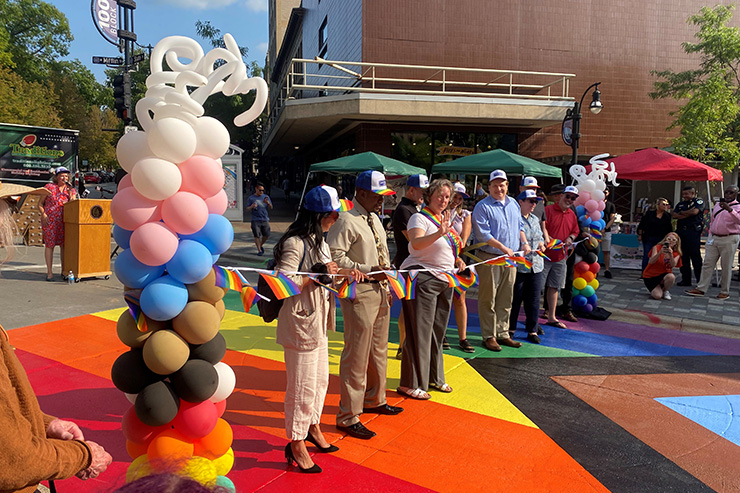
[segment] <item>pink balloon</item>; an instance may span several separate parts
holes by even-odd
[[[162,205],[162,218],[166,225],[177,233],[181,235],[193,234],[203,228],[207,221],[209,212],[205,201],[197,195],[189,192],[181,191],[176,193],[171,197],[164,201]]]
[[[586,209],[591,213],[598,210],[598,202],[592,199],[588,200],[585,204]]]
[[[153,201],[144,197],[138,193],[134,187],[128,187],[118,192],[111,201],[111,214],[116,224],[124,229],[132,231],[145,223],[156,219],[159,213],[158,209],[161,202]]]
[[[223,215],[226,210],[228,206],[228,198],[225,190],[221,189],[218,193],[212,196],[205,199],[205,202],[208,208],[210,214]]]
[[[219,418],[222,417],[226,409],[226,399],[223,400],[215,403],[214,404],[217,410],[218,416]]]
[[[597,210],[596,210],[589,212],[590,219],[593,221],[591,222],[598,221],[602,218],[602,214],[601,211]]]
[[[591,200],[591,194],[590,192],[582,191],[583,192],[579,192],[579,198],[581,198],[582,199],[584,203],[590,200]]]
[[[117,186],[117,191],[121,191],[125,188],[132,187],[133,185],[132,181],[131,176],[128,172],[119,182]]]
[[[182,175],[182,184],[180,190],[194,193],[203,198],[211,197],[216,194],[224,187],[225,177],[221,164],[216,160],[206,156],[196,155],[179,164],[179,168]]]
[[[598,206],[597,210],[602,211],[605,209],[605,202],[603,201],[598,201]]]
[[[195,439],[199,439],[209,434],[215,428],[218,418],[218,412],[216,406],[211,402],[207,400],[196,404],[182,401],[178,412],[172,423],[175,430],[188,438]]]
[[[137,260],[146,265],[153,266],[158,266],[163,265],[171,259],[177,250],[179,242],[177,235],[169,228],[164,224],[160,222],[149,222],[138,227],[132,234],[130,238],[130,245],[131,251]]]

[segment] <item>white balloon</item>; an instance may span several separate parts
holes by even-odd
[[[230,366],[223,362],[218,362],[214,367],[218,374],[219,379],[218,386],[214,394],[208,399],[212,402],[219,402],[229,397],[235,388],[236,378],[234,372]]]
[[[592,198],[598,202],[604,200],[605,196],[604,192],[601,190],[597,189],[591,193]]]
[[[138,162],[135,166],[131,175],[133,185],[138,192],[143,196],[151,200],[158,201],[165,200],[175,194],[180,188],[182,181],[182,177],[178,167],[173,163],[166,160],[155,158],[145,158]]]
[[[196,134],[197,142],[194,155],[204,155],[212,158],[217,159],[224,155],[228,150],[230,142],[230,137],[228,131],[224,125],[213,117],[202,117],[197,119],[196,125],[194,129]]]
[[[154,156],[148,144],[148,137],[146,133],[141,131],[135,131],[124,134],[118,141],[116,149],[116,153],[118,161],[122,168],[129,173],[131,173],[135,164],[145,157]]]
[[[148,131],[148,140],[149,146],[155,155],[160,158],[175,163],[179,163],[187,159],[193,155],[196,145],[196,137],[195,132],[191,126],[184,121],[177,118],[164,118],[153,123]]]
[[[588,179],[584,181],[578,184],[578,190],[588,192],[592,194],[594,190],[596,190],[595,182],[591,179]]]

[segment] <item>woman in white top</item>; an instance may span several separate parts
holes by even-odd
[[[471,218],[471,213],[464,206],[464,200],[469,198],[464,185],[457,181],[453,186],[453,195],[450,203],[451,217],[451,228],[457,233],[461,240],[463,248],[466,245],[471,232],[472,225]],[[455,311],[455,315],[459,338],[459,347],[464,351],[470,353],[475,351],[473,347],[466,338],[467,326],[467,312],[465,290],[460,293],[454,292],[453,297],[453,304]],[[446,344],[443,349],[448,349],[450,344]]]
[[[402,301],[406,332],[402,356],[400,384],[397,391],[406,396],[423,400],[431,398],[426,390],[431,386],[443,392],[451,392],[452,388],[445,382],[442,342],[450,315],[452,292],[447,279],[441,272],[418,272],[414,299]],[[460,258],[461,240],[450,226],[450,212],[447,208],[452,191],[452,183],[444,178],[433,181],[425,191],[425,207],[418,213],[412,215],[407,225],[407,233],[409,237],[409,257],[401,264],[401,269],[435,269],[452,272],[464,269],[466,264]]]

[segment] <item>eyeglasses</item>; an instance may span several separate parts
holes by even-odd
[[[565,194],[564,197],[569,200],[576,200],[578,197],[578,195]]]

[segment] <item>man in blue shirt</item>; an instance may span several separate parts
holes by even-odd
[[[487,243],[477,250],[477,256],[483,261],[504,255],[511,256],[516,251],[522,250],[527,255],[531,250],[524,233],[520,208],[516,201],[507,195],[508,181],[506,174],[503,170],[495,170],[489,176],[489,195],[476,205],[472,215],[472,220],[476,241]],[[516,348],[521,347],[521,343],[512,339],[508,331],[514,284],[516,277],[516,269],[506,266],[482,264],[477,269],[479,280],[478,308],[484,348],[494,351],[501,351],[501,345]]]
[[[253,234],[258,256],[264,255],[264,245],[269,237],[271,230],[270,230],[268,210],[273,208],[270,198],[266,195],[264,185],[260,182],[255,183],[255,193],[248,198],[247,203],[247,209],[251,211],[251,227]]]

